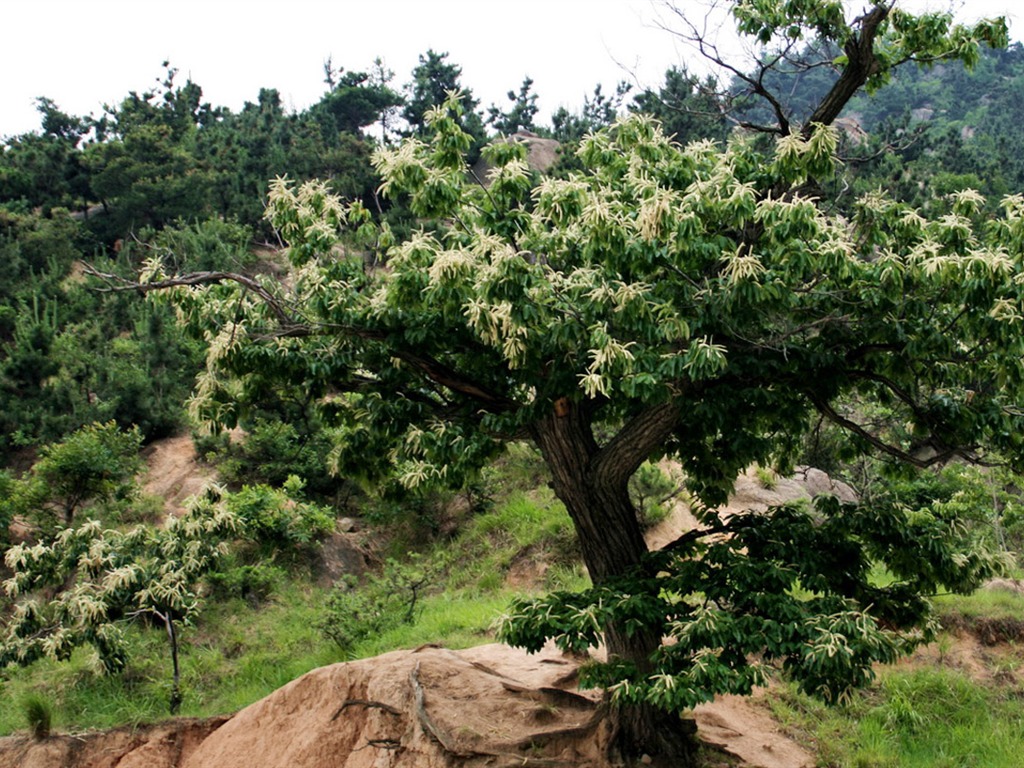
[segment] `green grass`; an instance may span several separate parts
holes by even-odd
[[[773,711],[791,733],[795,734],[817,753],[819,767],[839,768],[1018,768],[1024,754],[1024,700],[1020,670],[1024,663],[1021,649],[1014,643],[984,651],[976,658],[992,678],[972,679],[948,653],[957,640],[953,634],[942,633],[938,638],[939,663],[928,666],[902,664],[878,669],[879,678],[871,688],[853,694],[845,705],[831,708],[786,686],[770,700]],[[1008,592],[981,591],[969,596],[940,596],[935,605],[945,624],[969,632],[994,623],[1019,622],[1024,615],[1024,597]]]
[[[830,708],[789,688],[773,700],[773,711],[788,728],[799,733],[817,748],[818,765],[839,768],[1019,768],[1024,748],[1024,708],[1012,693],[983,686],[957,670],[941,668],[913,669],[897,668],[883,671],[876,686],[853,697],[846,705]]]
[[[982,617],[989,619],[1024,619],[1024,596],[1014,592],[998,590],[981,590],[969,596],[951,594],[938,596],[934,600],[937,612],[941,615],[957,615],[968,619]]]
[[[20,703],[27,725],[34,738],[41,740],[48,738],[51,732],[53,713],[52,703],[45,697],[38,694],[28,694]]]

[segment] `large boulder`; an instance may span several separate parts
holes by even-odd
[[[494,141],[504,141],[524,144],[527,149],[527,164],[531,169],[545,174],[558,161],[561,145],[557,140],[543,138],[529,131],[520,131],[506,138],[499,138]],[[482,157],[473,168],[474,175],[486,186],[489,182],[488,175],[491,167]]]

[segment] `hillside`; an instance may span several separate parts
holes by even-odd
[[[404,766],[561,765],[604,766],[608,735],[597,693],[576,688],[579,660],[549,647],[534,656],[505,646],[485,643],[456,652],[431,644],[313,670],[235,714],[167,720],[151,725],[54,735],[41,741],[22,734],[0,739],[0,768],[143,768],[231,768],[358,766]],[[693,713],[700,739],[708,746],[707,766],[735,765],[765,768],[804,768],[814,765],[821,744],[784,714],[792,695],[777,685],[753,699],[725,696]],[[1002,692],[1021,688],[1024,678],[1017,668],[1019,628],[1012,621],[988,622],[959,614],[956,630],[899,665],[902,671],[945,669]],[[767,487],[755,471],[741,477],[728,508],[731,515],[826,491],[849,495],[850,488],[831,482],[823,472],[808,470],[791,479],[777,478]],[[192,441],[176,438],[157,443],[147,450],[146,486],[173,499],[180,488],[198,488],[211,471],[197,461]],[[696,523],[686,505],[676,502],[669,516],[648,531],[649,543],[657,547]],[[515,563],[533,562],[533,568],[513,568],[517,588],[540,587],[546,567],[536,551],[512,555]],[[1014,582],[995,585],[1008,600],[1021,600]],[[771,713],[781,713],[785,726]]]
[[[485,644],[457,652],[431,645],[316,669],[235,714],[202,719],[169,720],[155,725],[50,737],[40,742],[24,735],[0,739],[0,768],[31,766],[35,768],[81,768],[163,766],[170,768],[245,768],[398,765],[426,768],[450,765],[606,765],[607,723],[603,721],[599,693],[576,689],[579,660],[550,647],[535,656],[503,645]],[[782,734],[762,703],[725,696],[693,713],[702,740],[747,765],[765,768],[802,768],[814,764],[811,755]],[[212,479],[210,468],[198,462],[191,439],[173,437],[148,447],[144,488],[165,498],[172,511],[179,509],[185,493],[194,493]],[[771,490],[763,489],[752,476],[743,480],[731,505],[736,511],[804,495],[807,489],[799,482],[785,481]],[[684,504],[676,504],[672,514],[649,532],[653,544],[695,523]],[[518,570],[519,587],[538,587],[542,570]]]
[[[764,2],[734,6],[740,31],[787,53],[754,57],[718,84],[672,67],[662,87],[635,95],[625,83],[539,125],[529,77],[507,109],[482,110],[446,53],[427,51],[401,91],[381,62],[369,73],[325,67],[327,92],[311,109],[291,114],[272,88],[237,113],[204,102],[201,87],[167,64],[157,87],[111,104],[100,118],[71,116],[40,98],[42,130],[0,144],[0,730],[17,763],[186,765],[364,763],[602,765],[606,754],[698,767],[688,713],[693,712],[707,765],[854,768],[1018,768],[1023,753],[1019,581],[1024,530],[1024,169],[1015,150],[1024,50],[1009,45],[1004,19],[961,28],[939,13],[916,16],[882,0],[846,19],[839,4]],[[575,689],[606,690],[615,708]],[[530,659],[495,642],[546,654]]]

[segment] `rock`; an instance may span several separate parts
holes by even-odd
[[[531,656],[499,646],[484,646],[457,653],[438,648],[391,652],[380,657],[317,669],[238,713],[194,750],[180,768],[269,768],[283,765],[298,768],[366,768],[393,765],[435,768],[492,764],[511,765],[530,760],[594,767],[605,766],[597,700],[550,687],[554,677],[562,672],[562,664],[544,664],[544,657],[563,661],[556,650]],[[542,724],[528,715],[540,704],[552,713]]]
[[[364,547],[357,534],[336,532],[322,542],[313,570],[317,575],[317,582],[323,586],[330,586],[346,575],[360,576],[366,572],[371,563],[371,557]]]
[[[529,169],[545,173],[557,162],[560,151],[560,144],[557,140],[542,138],[528,131],[520,131],[507,138],[499,138],[494,141],[511,142],[523,144],[527,147],[527,164]],[[473,172],[485,185],[489,185],[488,173],[492,168],[482,157],[473,168]]]
[[[35,741],[26,735],[0,738],[0,768],[335,768],[483,768],[487,766],[547,765],[612,768],[606,757],[611,731],[598,692],[574,690],[578,662],[549,645],[534,655],[494,643],[456,652],[431,646],[313,670],[232,716],[200,720],[180,719],[158,724]],[[765,768],[810,768],[814,758],[784,737],[765,709],[743,697],[725,696],[694,711],[701,739],[750,765]],[[688,733],[695,721],[686,720]]]
[[[821,495],[834,495],[843,503],[855,503],[859,500],[856,492],[847,484],[841,481],[835,480],[822,470],[810,467],[798,467],[793,478],[804,487],[811,498]]]

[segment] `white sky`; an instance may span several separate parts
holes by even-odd
[[[46,95],[71,114],[101,114],[103,103],[116,104],[132,90],[143,91],[155,85],[165,59],[180,70],[177,82],[182,85],[188,75],[203,88],[205,101],[237,111],[245,101],[256,101],[260,87],[278,88],[287,108],[301,110],[318,100],[324,91],[323,64],[328,57],[348,71],[366,71],[378,55],[396,74],[396,87],[409,81],[418,56],[429,48],[450,54],[448,60],[463,67],[462,85],[471,88],[484,109],[492,103],[505,107],[507,90],[518,90],[525,74],[533,78],[543,120],[560,104],[577,110],[598,81],[609,94],[620,79],[638,80],[642,85],[657,86],[669,65],[684,64],[698,71],[697,58],[657,25],[660,1],[640,0],[276,0],[2,0],[0,15],[4,41],[0,47],[0,138],[40,128],[34,98]],[[953,0],[959,19],[1005,14],[1010,21],[1013,40],[1024,36],[1016,0]],[[676,7],[704,16],[704,0],[676,0]],[[950,0],[910,0],[912,4],[948,9]]]

